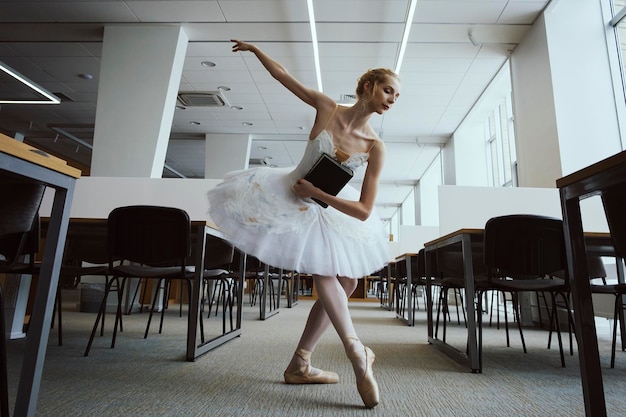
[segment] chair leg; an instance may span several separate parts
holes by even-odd
[[[180,282],[180,294],[179,313],[179,317],[182,317],[183,296],[183,286],[184,284],[182,279]],[[189,298],[188,296],[189,300],[188,303],[190,300],[190,296]]]
[[[61,286],[58,284],[55,302],[53,312],[51,323],[51,329],[53,329],[55,324],[55,319],[58,315],[58,346],[62,346],[63,342],[62,337],[62,297]]]
[[[614,369],[615,361],[616,346],[617,336],[617,330],[619,319],[619,310],[621,303],[620,304],[621,295],[616,294],[614,306],[614,315],[613,319],[614,321],[613,325],[612,346],[611,360],[610,367]]]
[[[449,312],[448,296],[448,292],[449,288],[446,288],[443,294],[442,302],[443,330],[443,335],[442,340],[445,344],[446,341],[447,331],[447,320],[450,319]]]
[[[122,305],[123,289],[125,285],[126,281],[126,277],[124,277],[121,282],[121,285],[119,282],[119,278],[117,278],[118,284],[117,282],[118,292],[118,300],[113,335],[112,339],[111,348],[114,348],[117,334],[118,326],[119,326],[121,332],[122,310]]]
[[[526,344],[525,346],[525,341],[521,324],[521,322],[519,310],[519,298],[517,293],[513,293],[513,302],[515,317],[515,319],[517,322],[524,353],[527,353]]]
[[[552,318],[556,326],[557,337],[559,345],[560,356],[561,362],[562,367],[565,367],[564,353],[563,348],[560,325],[560,321],[558,317],[557,306],[556,301],[556,297],[554,293],[552,293],[551,298],[553,306]]]
[[[507,347],[510,347],[510,336],[508,322],[508,310],[506,298],[506,293],[502,292],[503,300],[504,319],[505,325],[505,332],[507,344]],[[514,301],[512,296],[512,303],[514,306]]]
[[[105,290],[97,316],[84,354],[84,356],[88,356],[91,347],[97,330],[101,320],[104,322],[104,317],[106,310],[106,305],[108,296],[111,290],[112,284],[119,278],[115,277],[110,278],[112,279],[107,279]],[[101,328],[101,335],[103,335],[103,325]]]
[[[57,294],[57,301],[58,323],[58,345],[61,346],[63,345],[62,326],[62,300],[61,289],[59,286]]]
[[[0,288],[0,364],[0,417],[9,417],[8,381],[7,357],[6,340],[5,317],[4,300],[1,285]]]
[[[161,288],[164,292],[164,300],[166,296],[167,298],[166,292],[166,288],[167,284],[164,279],[159,279],[157,283],[156,290],[154,294],[152,304],[150,310],[148,319],[146,327],[144,334],[144,339],[147,338],[152,318],[156,305],[159,295]],[[163,305],[161,313],[165,310]],[[160,286],[163,285],[163,287]]]
[[[437,313],[435,326],[434,337],[438,339],[439,321],[440,315],[442,312],[442,294],[444,293],[444,289],[440,288],[439,294],[437,298]]]
[[[464,325],[467,329],[467,318],[466,314],[465,303],[463,293],[464,290],[459,289],[459,298],[461,305],[461,311],[463,315]],[[458,306],[457,309],[458,311]]]

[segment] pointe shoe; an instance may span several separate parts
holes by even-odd
[[[287,384],[333,384],[337,383],[339,379],[337,374],[333,372],[325,371],[318,369],[316,373],[312,373],[313,369],[310,364],[310,360],[311,352],[301,349],[297,349],[295,353],[306,363],[295,370],[286,370],[284,373],[284,379]]]
[[[368,347],[363,346],[363,352],[355,351],[350,352],[348,356],[353,363],[356,361],[365,361],[366,369],[363,377],[359,382],[357,379],[357,389],[361,397],[364,404],[367,408],[372,408],[379,404],[380,398],[378,385],[373,374],[372,368],[375,358],[374,352]]]

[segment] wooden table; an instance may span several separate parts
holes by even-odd
[[[425,243],[425,252],[427,261],[425,263],[427,277],[431,277],[430,265],[433,265],[432,258],[438,250],[451,250],[462,251],[464,271],[465,300],[465,306],[467,313],[467,354],[444,342],[434,337],[432,289],[431,282],[428,278],[426,287],[427,295],[427,313],[428,341],[461,364],[470,368],[471,372],[478,373],[482,372],[481,361],[477,339],[477,327],[474,300],[474,272],[472,254],[482,254],[483,249],[484,229],[460,229],[449,234],[429,242]],[[606,233],[581,232],[582,242],[586,248],[583,254],[583,259],[586,259],[586,254],[592,254],[604,256],[616,256],[611,242],[610,235]],[[594,324],[593,312],[591,312],[591,324]],[[583,323],[579,318],[575,317],[576,323]],[[589,284],[588,274],[585,280],[587,287]],[[597,354],[597,341],[594,345]],[[589,303],[591,303],[591,296],[589,292]]]
[[[427,305],[427,325],[429,342],[460,363],[469,367],[472,372],[477,373],[482,371],[480,364],[479,351],[477,341],[477,330],[474,300],[474,283],[472,251],[478,251],[482,253],[484,229],[461,229],[424,244],[425,258]],[[462,251],[464,270],[465,298],[465,308],[467,312],[467,329],[468,333],[467,348],[468,354],[463,352],[434,337],[433,314],[432,286],[430,277],[434,276],[431,270],[432,256],[435,256],[437,250],[449,250]]]
[[[203,220],[191,221],[192,257],[194,261],[195,273],[192,285],[191,297],[188,318],[188,325],[186,347],[186,361],[193,361],[201,355],[230,340],[241,335],[243,288],[243,274],[237,271],[237,290],[236,323],[233,330],[225,331],[220,335],[204,342],[198,330],[201,316],[202,286],[202,273],[206,252],[206,236],[218,239],[224,239],[223,234],[213,225]],[[85,234],[91,233],[96,238],[106,239],[106,227],[107,219],[85,218],[70,218],[71,230]],[[49,220],[44,218],[42,222],[42,235],[49,234]],[[245,270],[246,256],[241,256],[240,260],[239,271]],[[67,239],[72,239],[70,234]]]
[[[406,300],[404,305],[409,307],[402,309],[401,296],[400,292],[403,288],[399,281],[405,277],[402,277],[396,272],[396,279],[395,286],[392,292],[396,311],[396,317],[404,322],[409,326],[414,326],[414,321],[413,298],[412,287],[414,278],[412,265],[417,265],[418,261],[418,253],[405,253],[395,258],[395,266],[397,271],[401,270],[406,271],[406,282],[403,290],[406,291]],[[415,280],[419,280],[419,277],[415,277]]]
[[[188,318],[187,353],[186,355],[187,361],[193,361],[200,356],[232,339],[241,335],[241,330],[243,299],[243,292],[246,264],[246,256],[241,256],[237,279],[237,289],[236,324],[233,330],[225,331],[220,335],[210,340],[198,343],[198,328],[200,321],[202,293],[202,272],[204,268],[204,260],[206,255],[206,236],[208,235],[216,238],[223,239],[224,235],[214,226],[204,221],[192,221],[191,225],[192,239],[196,239],[195,244],[192,241],[193,255],[195,258],[195,273],[192,287],[190,304]],[[226,314],[225,310],[222,314]]]
[[[586,245],[583,232],[580,201],[589,197],[600,194],[603,189],[626,182],[626,151],[618,154],[557,180],[556,184],[559,189],[565,229],[566,250],[572,290],[572,305],[577,326],[578,349],[583,393],[586,415],[590,417],[599,417],[606,416],[606,408],[594,317],[590,284],[588,277],[588,269],[586,261]]]
[[[80,171],[67,165],[64,161],[0,133],[0,175],[9,175],[27,182],[41,183],[55,190],[50,220],[50,226],[42,259],[41,269],[35,295],[28,333],[26,339],[22,364],[14,411],[14,416],[35,416],[36,407],[50,329],[65,239],[67,231],[70,209],[76,180],[80,177]]]

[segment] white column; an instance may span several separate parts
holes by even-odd
[[[206,134],[205,167],[205,178],[210,179],[222,179],[227,172],[235,170],[247,169],[249,165],[251,139],[249,135],[245,134]]]
[[[91,169],[91,176],[141,177],[161,178],[165,159],[188,40],[187,36],[178,25],[123,25],[105,27],[94,137],[94,145]]]
[[[625,105],[615,100],[610,63],[610,52],[616,45],[606,45],[606,21],[600,1],[570,0],[556,2],[538,19],[524,39],[514,51],[511,58],[511,68],[519,179],[519,185],[525,187],[555,187],[556,179],[587,166],[622,150],[617,114]]]

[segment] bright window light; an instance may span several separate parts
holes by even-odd
[[[2,62],[0,62],[0,70],[29,88],[48,99],[49,100],[30,100],[26,99],[12,100],[7,99],[7,100],[0,98],[0,104],[60,104],[61,101],[58,97],[39,86],[25,77]]]

